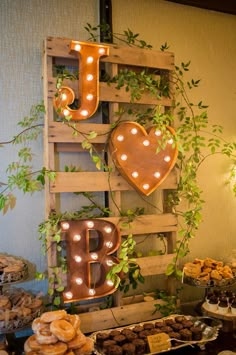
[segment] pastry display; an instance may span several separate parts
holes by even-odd
[[[0,286],[8,283],[17,282],[26,278],[28,274],[28,268],[27,264],[24,260],[14,256],[12,256],[5,254],[0,254]]]
[[[212,292],[209,292],[206,297],[205,301],[202,306],[205,310],[215,313],[217,315],[233,316],[235,315],[236,301],[236,294],[232,291],[230,290],[224,291],[216,289]]]
[[[191,285],[198,286],[208,287],[221,286],[227,286],[233,284],[235,281],[236,273],[236,269],[235,265],[229,265],[225,264],[221,261],[218,261],[211,258],[199,259],[196,258],[193,262],[189,262],[184,265],[183,272],[183,282]]]
[[[42,309],[42,300],[38,297],[33,295],[25,290],[16,288],[8,291],[3,292],[0,296],[0,333],[4,333],[11,332],[23,327],[31,322],[34,318],[38,316]]]
[[[73,314],[69,314],[64,310],[57,310],[55,311],[49,311],[43,313],[32,322],[32,329],[34,334],[27,339],[24,345],[25,354],[57,354],[64,355],[62,354],[77,355],[87,355],[91,354],[94,348],[94,341],[90,338],[84,335],[80,328],[80,319],[79,315]]]
[[[190,316],[178,315],[174,315],[158,320],[137,324],[124,328],[113,329],[104,331],[99,331],[93,334],[92,337],[95,343],[95,347],[99,354],[105,355],[118,354],[124,355],[129,354],[137,354],[141,355],[150,353],[150,337],[164,333],[168,340],[167,346],[168,350],[173,350],[179,347],[186,346],[191,344],[204,343],[210,340],[216,339],[221,324],[212,319],[213,324],[209,325],[209,317],[208,322],[204,322],[204,317],[195,318]]]

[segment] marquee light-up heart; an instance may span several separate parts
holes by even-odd
[[[140,125],[137,122],[123,122],[114,129],[110,137],[109,146],[113,161],[121,174],[134,188],[148,196],[163,182],[173,168],[177,158],[177,148],[173,138],[175,132],[171,127],[167,127],[163,132],[156,126],[150,128],[148,132]]]

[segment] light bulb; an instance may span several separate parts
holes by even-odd
[[[70,113],[69,110],[65,109],[63,111],[64,116],[69,116]]]
[[[133,171],[135,172],[131,172],[133,173],[131,174],[133,178],[137,178],[139,175],[137,171]]]
[[[107,233],[111,233],[112,232],[112,228],[107,226],[107,227],[104,228],[105,232]]]
[[[133,135],[137,134],[137,129],[136,128],[132,128],[131,130],[131,134],[133,134]]]
[[[87,94],[86,99],[89,101],[93,100],[94,96],[91,94]]]
[[[94,226],[94,222],[90,221],[88,223],[87,221],[87,225],[89,228],[93,228]]]
[[[77,234],[76,233],[73,237],[73,241],[75,241],[76,242],[81,240],[81,235]]]
[[[107,280],[107,285],[109,286],[113,286],[114,284],[112,280]]]
[[[76,51],[80,51],[81,49],[81,45],[80,44],[76,44],[74,48]]]
[[[86,110],[82,110],[81,113],[81,115],[85,117],[86,116],[88,115],[88,111]]]
[[[94,289],[89,289],[89,295],[94,296],[96,292]]]
[[[75,261],[79,263],[79,262],[83,261],[82,260],[81,256],[77,255],[74,256]]]
[[[88,64],[93,63],[94,58],[91,56],[90,55],[87,59],[87,62]]]
[[[123,160],[123,161],[127,160],[127,155],[126,154],[122,154],[121,156],[121,160]]]
[[[169,162],[171,160],[170,156],[165,156],[164,159],[165,162]]]
[[[68,299],[72,299],[73,297],[72,291],[71,293],[70,291],[65,293],[65,297]]]
[[[93,79],[93,75],[92,74],[88,74],[86,78],[88,82],[89,81],[92,81]]]
[[[92,252],[91,257],[93,260],[97,260],[98,258],[98,257],[97,253],[93,253]]]
[[[69,223],[67,222],[62,222],[61,226],[64,230],[68,230],[70,227]]]
[[[75,282],[76,282],[77,285],[81,285],[83,282],[82,278],[78,278],[80,277],[76,278]]]
[[[174,141],[173,138],[171,138],[168,140],[168,144],[173,144]]]
[[[67,96],[64,92],[63,94],[62,92],[61,97],[62,100],[66,100],[67,98]]]
[[[105,243],[106,247],[108,248],[112,248],[113,247],[113,243],[110,241],[109,241]]]
[[[103,48],[99,48],[99,51],[98,49],[99,54],[104,54],[105,53],[105,49]]]
[[[148,140],[144,140],[143,143],[144,146],[149,146],[150,144],[150,142]]]
[[[144,190],[148,190],[150,186],[148,185],[150,184],[144,184],[143,187]]]
[[[160,172],[155,172],[154,175],[155,178],[160,178],[161,175]]]
[[[109,266],[113,266],[113,261],[110,259],[109,258],[106,262],[107,265]]]
[[[122,141],[124,140],[124,136],[122,135],[118,135],[117,138],[117,140],[121,142]]]
[[[160,130],[156,130],[155,133],[156,136],[161,136],[161,131]]]

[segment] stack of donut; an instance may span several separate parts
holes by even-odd
[[[32,329],[34,333],[26,341],[24,345],[25,354],[34,355],[38,354],[43,355],[64,355],[62,354],[71,355],[84,355],[91,354],[94,348],[94,343],[92,339],[84,335],[80,328],[80,319],[79,315],[73,314],[74,315],[69,314],[64,310],[59,310],[55,311],[44,312],[41,316],[35,319],[32,324]]]

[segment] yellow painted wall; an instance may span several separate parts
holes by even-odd
[[[224,139],[236,141],[236,16],[173,3],[161,0],[113,0],[113,28],[114,32],[120,33],[129,28],[135,33],[140,33],[140,38],[153,45],[154,49],[159,49],[166,41],[170,47],[169,49],[175,53],[175,64],[191,60],[190,74],[187,78],[201,79],[201,86],[191,94],[191,100],[201,101],[209,106],[208,112],[210,124],[222,124],[225,128]],[[203,211],[203,220],[196,237],[190,244],[191,253],[184,261],[191,260],[195,257],[203,258],[208,256],[219,259],[225,258],[236,245],[236,199],[230,189],[225,183],[229,166],[228,160],[218,156],[205,162],[200,169],[199,180],[201,186],[204,191],[204,198],[206,202]]]

